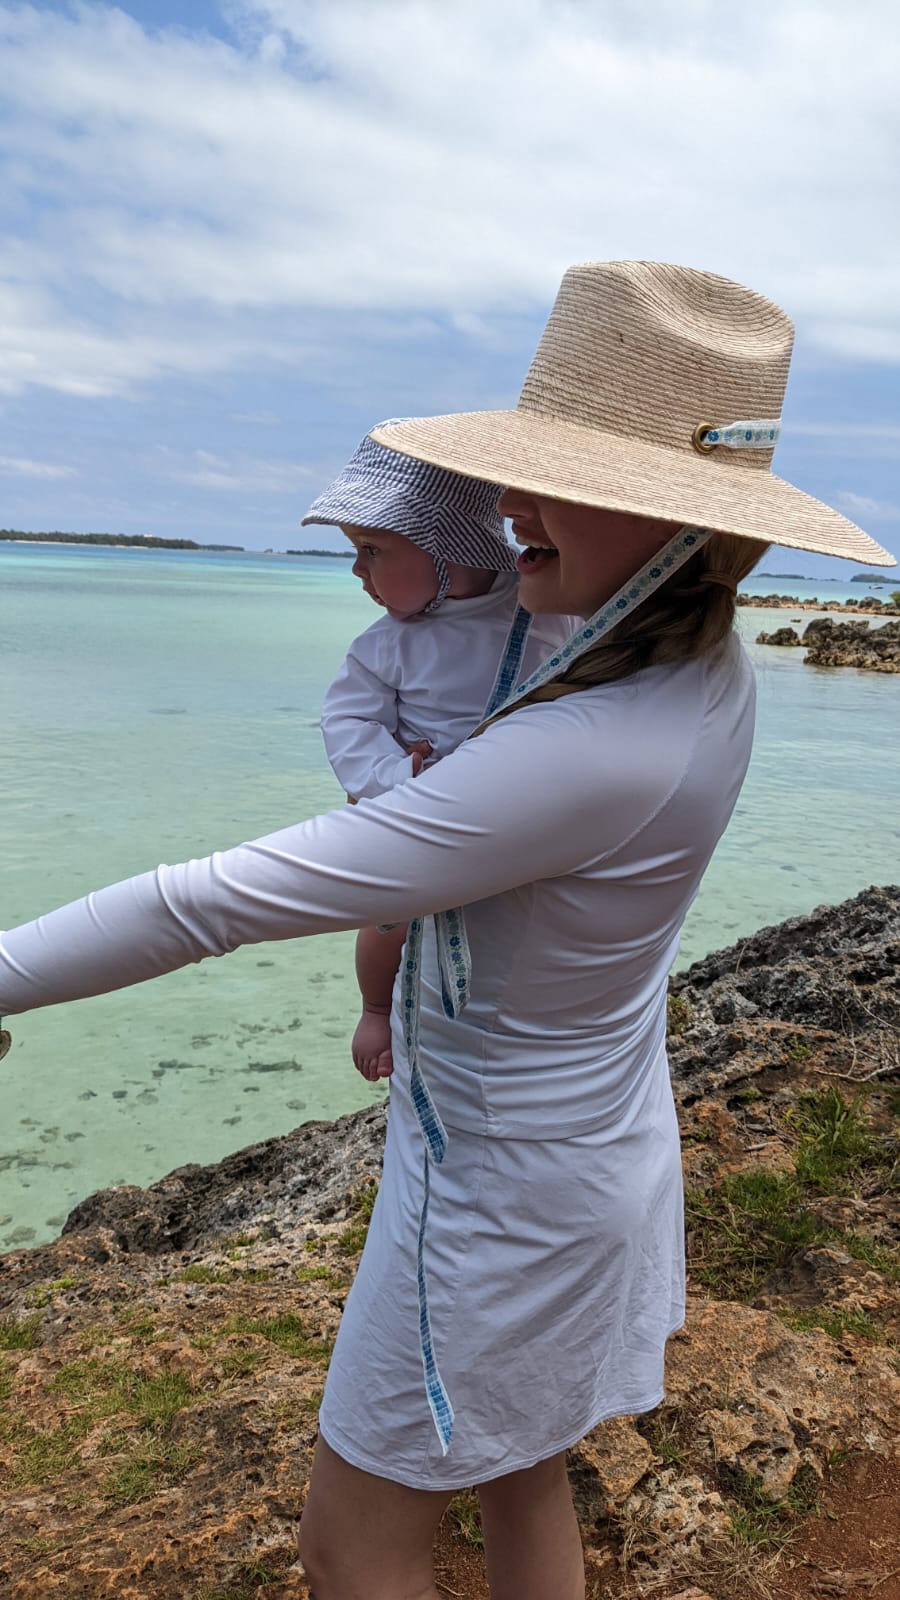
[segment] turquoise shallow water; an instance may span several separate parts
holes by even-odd
[[[345,561],[0,544],[0,706],[4,728],[0,831],[0,924],[8,926],[115,878],[247,838],[342,802],[324,758],[317,727],[320,700],[350,638],[374,618]],[[13,1023],[15,1046],[0,1070],[0,1246],[35,1242],[54,1234],[72,1205],[99,1185],[151,1181],[184,1161],[208,1161],[309,1118],[330,1117],[378,1096],[351,1069],[347,1050],[355,1010],[351,934],[250,949],[117,995],[35,1013]],[[760,650],[760,728],[748,783],[685,927],[682,962],[760,927],[897,877],[900,860],[900,744],[896,738],[900,684],[896,678],[806,668],[795,651]],[[762,579],[747,589],[860,599],[860,587]],[[746,638],[802,614],[753,610],[738,616]]]

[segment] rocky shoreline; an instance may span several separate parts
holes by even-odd
[[[684,1143],[690,1283],[688,1323],[670,1342],[666,1403],[653,1414],[605,1423],[572,1452],[571,1471],[589,1564],[588,1594],[732,1597],[900,1596],[895,1555],[900,1533],[895,1457],[900,1411],[900,1231],[896,1203],[900,1093],[900,889],[874,887],[850,901],[777,926],[703,960],[672,981],[669,1004],[670,1055]],[[381,1106],[262,1142],[209,1167],[185,1166],[146,1190],[127,1186],[93,1195],[72,1212],[58,1241],[0,1259],[0,1468],[3,1476],[0,1590],[12,1600],[58,1595],[80,1600],[299,1600],[308,1594],[295,1559],[291,1527],[305,1488],[324,1369],[361,1246],[378,1174],[385,1116]],[[461,1496],[446,1518],[437,1550],[441,1593],[486,1597],[473,1507]]]
[[[846,666],[886,674],[900,674],[900,622],[888,622],[870,632],[868,620],[834,623],[830,617],[819,617],[810,622],[801,636],[790,626],[778,629],[771,633],[761,632],[756,639],[757,644],[791,648],[806,647],[806,664],[825,667]]]
[[[738,607],[773,609],[808,610],[854,614],[866,612],[887,616],[900,616],[900,606],[891,600],[882,600],[876,597],[865,595],[858,601],[844,602],[833,600],[819,601],[816,597],[805,599],[783,594],[772,594],[761,596],[752,596],[740,591],[735,599]]]

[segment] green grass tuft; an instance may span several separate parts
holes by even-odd
[[[76,1286],[80,1280],[77,1275],[69,1275],[36,1286],[28,1291],[25,1298],[28,1305],[38,1308],[43,1308],[51,1304],[59,1294]]]
[[[867,1195],[888,1192],[894,1177],[891,1151],[874,1137],[861,1099],[847,1101],[837,1088],[802,1094],[785,1120],[795,1137],[794,1171],[777,1173],[759,1168],[725,1176],[718,1185],[710,1183],[689,1190],[686,1197],[686,1216],[692,1277],[715,1296],[744,1302],[752,1300],[769,1274],[785,1266],[795,1252],[815,1244],[835,1244],[895,1281],[900,1281],[900,1254],[861,1235],[822,1223],[812,1208],[822,1195],[864,1191]]]
[[[728,1473],[722,1489],[730,1503],[729,1510],[730,1520],[735,1536],[753,1547],[778,1551],[783,1550],[795,1537],[793,1509],[786,1499],[772,1499],[755,1473]]]
[[[136,1443],[130,1456],[108,1475],[102,1486],[101,1493],[106,1500],[118,1507],[133,1504],[151,1497],[159,1491],[180,1481],[187,1475],[200,1452],[198,1446],[189,1443],[179,1444],[162,1438],[145,1436]]]
[[[789,1119],[791,1125],[800,1136],[795,1158],[797,1177],[821,1193],[836,1193],[845,1189],[849,1180],[880,1161],[881,1153],[873,1137],[859,1100],[847,1101],[835,1086],[823,1091],[801,1095]]]
[[[48,1433],[33,1433],[20,1444],[11,1476],[13,1486],[36,1486],[58,1479],[81,1462],[78,1447],[79,1429],[67,1425]]]
[[[26,1350],[35,1348],[40,1342],[39,1333],[42,1318],[38,1315],[22,1319],[0,1319],[0,1350]]]
[[[689,1004],[684,995],[669,993],[667,997],[667,1031],[670,1036],[675,1037],[681,1036],[691,1024],[692,1016]]]
[[[255,1349],[247,1349],[235,1348],[227,1351],[222,1358],[222,1367],[223,1375],[227,1378],[248,1376],[256,1370],[262,1359],[261,1352]]]
[[[813,1053],[813,1045],[795,1034],[786,1039],[784,1052],[785,1058],[793,1064],[800,1064],[809,1059]]]
[[[293,1357],[309,1359],[319,1362],[326,1362],[331,1358],[332,1340],[306,1337],[300,1317],[290,1313],[271,1318],[254,1319],[243,1317],[234,1318],[223,1328],[222,1333],[256,1334],[277,1345]]]
[[[49,1385],[50,1389],[64,1394],[79,1407],[78,1420],[82,1432],[101,1418],[125,1412],[144,1425],[163,1425],[194,1399],[194,1389],[189,1374],[177,1369],[165,1369],[151,1376],[144,1376],[121,1361],[87,1358],[64,1365]]]
[[[356,1213],[353,1221],[338,1237],[337,1244],[342,1253],[350,1255],[360,1252],[365,1244],[369,1224],[377,1195],[377,1185],[371,1182],[356,1196]]]
[[[484,1547],[480,1505],[476,1494],[470,1490],[456,1495],[451,1502],[446,1513],[456,1534],[469,1546],[480,1549]]]
[[[838,1307],[824,1305],[793,1313],[786,1309],[779,1313],[781,1320],[796,1331],[802,1332],[820,1329],[836,1340],[840,1340],[849,1333],[879,1342],[886,1342],[885,1330],[866,1313],[859,1311],[846,1311]]]

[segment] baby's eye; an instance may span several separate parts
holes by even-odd
[[[362,552],[369,557],[375,557],[380,553],[377,547],[370,545],[362,545]]]

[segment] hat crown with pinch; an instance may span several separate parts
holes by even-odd
[[[523,387],[517,410],[692,454],[698,427],[726,425],[739,418],[780,418],[793,344],[793,323],[783,310],[762,295],[715,274],[663,263],[626,261],[591,263],[571,267],[566,273]],[[775,444],[770,448],[728,452],[727,468],[769,469]]]

